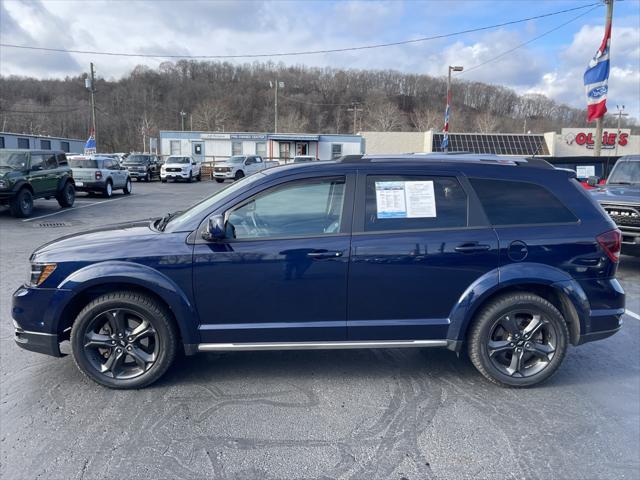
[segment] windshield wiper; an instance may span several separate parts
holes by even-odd
[[[177,211],[172,213],[168,213],[161,218],[158,222],[157,227],[158,230],[163,231],[168,223],[169,223],[171,219],[178,215],[182,211]]]

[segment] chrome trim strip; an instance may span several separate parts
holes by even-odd
[[[57,335],[55,334],[41,332],[37,332],[25,330],[19,327],[15,327],[15,333],[23,334],[36,335],[40,335],[52,337],[57,337]]]
[[[390,341],[339,341],[317,342],[275,342],[253,343],[204,343],[198,345],[198,351],[249,351],[272,350],[294,350],[317,349],[348,349],[371,348],[399,348],[432,347],[445,347],[449,344],[447,340],[408,340],[398,341],[392,340]]]

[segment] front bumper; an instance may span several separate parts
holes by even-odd
[[[0,203],[5,203],[9,202],[9,200],[15,196],[17,192],[16,192],[12,190],[3,189],[5,190],[0,190]]]
[[[130,177],[133,178],[145,178],[148,172],[146,171],[128,171]]]
[[[14,339],[18,346],[25,349],[58,357],[62,355],[59,348],[59,343],[68,338],[68,331],[61,333],[60,322],[64,320],[61,315],[72,296],[71,290],[49,288],[35,288],[23,286],[15,291],[12,297],[12,314],[15,331]]]
[[[213,173],[213,177],[216,178],[231,179],[235,177],[234,173],[230,171],[228,172],[218,172],[214,171]]]
[[[191,172],[187,171],[181,171],[179,172],[161,172],[160,176],[162,180],[163,179],[188,179]]]
[[[26,331],[16,325],[14,339],[17,345],[23,349],[56,357],[62,357],[63,355],[60,350],[59,345],[59,340],[58,335],[46,333]]]

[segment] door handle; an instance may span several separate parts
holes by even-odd
[[[490,249],[490,245],[473,243],[475,244],[463,244],[455,247],[454,250],[460,253],[473,253],[477,252],[486,251]]]
[[[337,258],[342,256],[344,252],[340,251],[328,251],[324,250],[326,251],[315,251],[307,253],[307,256],[312,258],[315,259],[322,259]]]

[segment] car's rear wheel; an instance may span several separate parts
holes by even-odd
[[[67,181],[60,192],[57,194],[56,198],[61,208],[68,208],[72,207],[75,201],[75,188],[73,184],[69,181]]]
[[[498,297],[485,307],[476,318],[470,329],[468,348],[472,362],[482,375],[494,383],[511,387],[526,387],[535,385],[547,379],[556,372],[563,360],[567,349],[569,334],[567,325],[562,315],[552,303],[537,295],[525,293],[514,293]]]
[[[28,188],[22,188],[15,197],[12,198],[9,203],[10,211],[11,215],[15,217],[28,217],[32,213],[33,209],[33,196]]]
[[[216,182],[219,183],[223,183],[224,181],[224,179],[219,178],[215,178]]]
[[[132,182],[130,178],[127,178],[125,185],[123,189],[123,192],[126,196],[127,195],[131,194],[132,190]]]
[[[177,348],[177,335],[175,326],[166,308],[156,300],[144,294],[122,291],[103,295],[90,302],[78,315],[71,331],[71,341],[73,357],[80,370],[91,379],[104,386],[120,389],[142,388],[154,382],[164,374],[174,360]]]
[[[103,196],[107,198],[109,198],[112,196],[113,192],[113,186],[111,181],[109,180],[108,180],[103,191]]]

